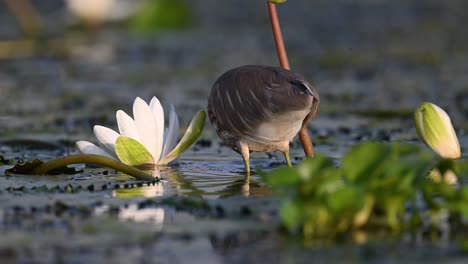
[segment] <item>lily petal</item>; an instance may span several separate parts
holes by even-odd
[[[171,104],[170,108],[169,127],[167,133],[167,138],[164,145],[163,152],[161,157],[164,158],[169,152],[173,150],[176,145],[179,134],[179,120],[174,108],[174,105]]]
[[[135,122],[128,114],[121,110],[116,111],[116,117],[119,130],[121,136],[129,137],[138,141],[140,140],[138,133],[138,131],[136,127]]]
[[[160,152],[158,153],[157,149],[158,145],[158,140],[162,140],[162,137],[158,139],[154,136],[157,135],[157,128],[154,115],[147,103],[143,100],[141,98],[137,97],[134,102],[133,107],[133,114],[135,119],[135,123],[138,133],[140,139],[140,143],[150,152],[153,157],[155,161],[159,160]]]
[[[171,152],[158,162],[158,165],[165,165],[176,159],[180,155],[191,146],[193,145],[202,133],[206,117],[206,113],[204,110],[200,110],[194,117],[190,123],[184,135],[178,144]]]
[[[164,130],[163,143],[163,151],[167,142],[169,128],[168,130],[167,126]],[[163,157],[163,155],[160,156]]]
[[[112,154],[115,155],[115,143],[117,139],[120,135],[116,132],[113,130],[103,126],[97,125],[95,125],[93,130],[96,137],[101,145]]]
[[[75,143],[80,152],[84,154],[92,154],[104,156],[114,159],[116,158],[114,157],[105,151],[94,144],[90,142],[86,141],[79,141]]]
[[[155,135],[157,144],[156,145],[156,152],[155,161],[157,161],[160,159],[162,150],[163,150],[164,126],[164,111],[161,104],[159,100],[154,96],[151,101],[149,105],[154,116],[156,125],[156,133]]]

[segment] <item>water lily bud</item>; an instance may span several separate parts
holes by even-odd
[[[288,0],[270,0],[270,2],[276,4],[280,4],[285,2]]]
[[[414,119],[417,131],[423,142],[443,158],[454,159],[458,159],[461,155],[460,146],[449,116],[443,109],[431,103],[425,102],[415,111]]]

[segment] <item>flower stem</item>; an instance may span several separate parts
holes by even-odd
[[[267,2],[268,6],[271,24],[274,38],[276,46],[277,52],[281,67],[290,70],[290,67],[286,51],[282,34],[275,4],[269,1]],[[310,157],[315,155],[315,151],[313,146],[312,141],[309,135],[307,127],[303,127],[299,132],[299,138],[303,146],[304,151],[306,156]]]
[[[103,156],[99,155],[85,154],[79,154],[77,155],[73,155],[62,157],[45,162],[35,168],[32,172],[34,174],[41,175],[45,174],[50,171],[56,169],[72,164],[87,163],[91,163],[100,165],[108,167],[117,170],[141,180],[152,181],[159,179],[150,175],[136,168],[132,167],[113,159]]]

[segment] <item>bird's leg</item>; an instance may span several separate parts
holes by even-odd
[[[287,149],[283,151],[284,156],[286,160],[288,167],[292,167],[292,165],[289,153],[289,149]]]
[[[284,142],[283,148],[282,148],[283,150],[282,151],[288,166],[288,167],[292,167],[292,165],[289,153],[289,142]]]
[[[246,171],[247,176],[250,176],[250,171],[249,154],[250,154],[248,145],[247,144],[240,141],[238,141],[237,145],[244,161],[244,163]]]

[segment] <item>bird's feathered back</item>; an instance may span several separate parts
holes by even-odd
[[[216,127],[221,138],[229,140],[225,137],[234,137],[233,140],[245,136],[252,136],[252,132],[263,122],[267,121],[276,114],[280,114],[284,112],[304,110],[310,108],[310,112],[302,123],[305,127],[316,114],[319,100],[319,96],[312,86],[300,75],[291,71],[277,67],[254,65],[246,65],[230,70],[225,73],[214,83],[208,102],[208,113],[210,120]],[[310,94],[313,97],[311,102]]]

